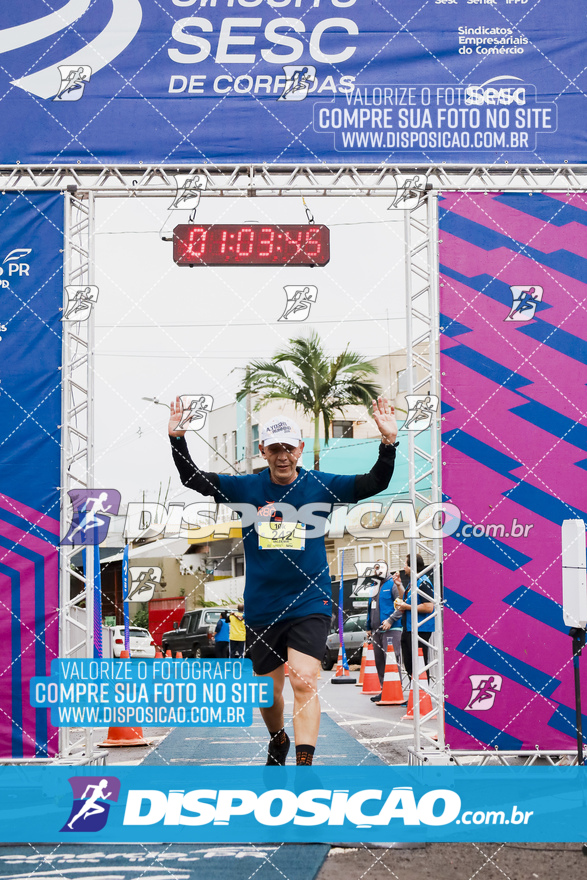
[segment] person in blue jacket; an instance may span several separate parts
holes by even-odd
[[[398,666],[401,662],[401,642],[402,628],[401,619],[397,618],[392,623],[388,622],[395,610],[394,601],[403,597],[404,589],[398,572],[393,572],[375,588],[374,594],[369,599],[366,627],[368,636],[372,638],[376,666],[381,686],[383,687],[388,641],[392,642]],[[381,693],[371,697],[371,701],[376,702],[381,699]]]
[[[417,594],[418,632],[419,647],[423,648],[424,665],[428,666],[429,642],[435,629],[434,606],[433,602],[434,590],[433,585],[428,576],[424,574],[417,578]],[[409,586],[405,592],[404,597],[395,604],[396,610],[387,621],[392,624],[402,617],[403,629],[401,640],[401,648],[404,667],[411,679],[413,671],[412,666],[411,635],[412,631],[411,594]],[[421,555],[417,553],[417,573],[421,572],[426,566]],[[410,577],[410,556],[408,554],[404,568],[405,573]]]
[[[222,612],[215,629],[215,656],[218,658],[227,658],[229,655],[229,625],[227,612]]]

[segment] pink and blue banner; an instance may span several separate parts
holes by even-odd
[[[50,724],[48,711],[31,708],[29,693],[31,677],[49,674],[51,660],[58,656],[58,568],[61,394],[61,311],[63,284],[63,197],[57,193],[0,194],[0,449],[0,643],[4,648],[0,665],[0,758],[44,758],[57,754],[57,730]]]
[[[586,195],[453,193],[440,197],[440,260],[442,423],[442,478],[444,497],[461,508],[462,521],[458,531],[444,542],[446,734],[449,747],[471,749],[576,749],[575,705],[571,642],[562,612],[561,525],[564,519],[587,518],[587,413],[584,402],[587,383],[587,200]],[[587,679],[584,675],[583,706],[587,706]]]

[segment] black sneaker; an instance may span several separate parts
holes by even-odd
[[[370,699],[372,702],[376,702],[380,701],[382,697],[382,693],[379,694],[370,698]]]
[[[279,746],[271,740],[268,747],[267,755],[266,766],[285,766],[287,756],[290,746],[290,740],[288,735],[284,734],[285,738]]]

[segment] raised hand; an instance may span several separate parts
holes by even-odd
[[[373,418],[382,436],[390,443],[395,442],[398,431],[394,407],[386,398],[380,397],[373,401]]]
[[[183,412],[182,409],[179,396],[176,399],[174,404],[173,400],[170,405],[170,416],[168,426],[168,432],[170,436],[181,437],[185,435],[185,430],[177,430],[177,427],[181,420]]]

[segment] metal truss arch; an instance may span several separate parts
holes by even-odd
[[[62,398],[60,508],[61,536],[68,532],[69,490],[90,488],[93,484],[94,458],[94,367],[94,331],[93,316],[84,321],[63,321]],[[60,586],[59,657],[93,657],[93,580],[84,576],[72,561],[81,548],[65,544],[60,550]],[[64,254],[64,285],[84,286],[92,283],[94,272],[94,193],[82,194],[65,191]],[[104,754],[92,752],[91,730],[78,731],[68,728],[59,728],[59,760],[69,763],[104,763]],[[86,571],[93,572],[93,555],[98,550],[90,546],[86,548]],[[76,591],[73,587],[76,583],[81,588]]]
[[[409,392],[439,394],[438,343],[439,339],[438,292],[438,196],[443,192],[587,192],[587,165],[502,165],[498,166],[318,165],[277,166],[261,164],[224,165],[34,166],[30,165],[0,166],[0,189],[4,192],[42,190],[65,192],[64,284],[92,284],[94,269],[93,244],[95,198],[171,198],[177,191],[177,178],[198,174],[207,180],[202,197],[362,197],[395,198],[398,180],[417,174],[426,181],[426,196],[418,207],[404,211],[408,363],[418,369],[408,369]],[[64,325],[63,337],[62,502],[62,535],[67,529],[68,489],[91,487],[93,479],[93,329],[90,321]],[[488,752],[449,755],[444,742],[444,666],[443,662],[441,576],[442,542],[436,541],[433,555],[435,635],[428,667],[433,711],[420,718],[417,673],[414,682],[414,747],[410,752],[411,763],[437,763],[486,761]],[[73,547],[62,551],[60,582],[60,656],[93,655],[91,587],[72,565]],[[441,500],[439,411],[432,426],[431,448],[427,451],[412,434],[408,442],[410,496],[417,506]],[[89,732],[81,739],[64,729],[60,735],[60,761],[84,763],[93,760]],[[71,577],[84,584],[84,591],[71,598]],[[419,552],[418,540],[412,539],[409,550],[413,557]],[[414,641],[414,671],[418,670],[416,630]],[[426,494],[422,488],[425,479],[431,487]]]
[[[0,166],[0,191],[13,191],[34,189],[94,192],[103,196],[166,196],[175,192],[177,176],[199,175],[206,180],[205,197],[350,196],[389,197],[395,193],[396,177],[416,174],[423,178],[432,192],[453,191],[554,191],[568,193],[587,190],[587,166],[567,164],[553,165],[504,165],[461,166],[444,164],[420,166],[396,164],[364,165],[278,165],[258,164],[224,165],[207,164],[201,165],[72,165],[52,166],[24,165]]]

